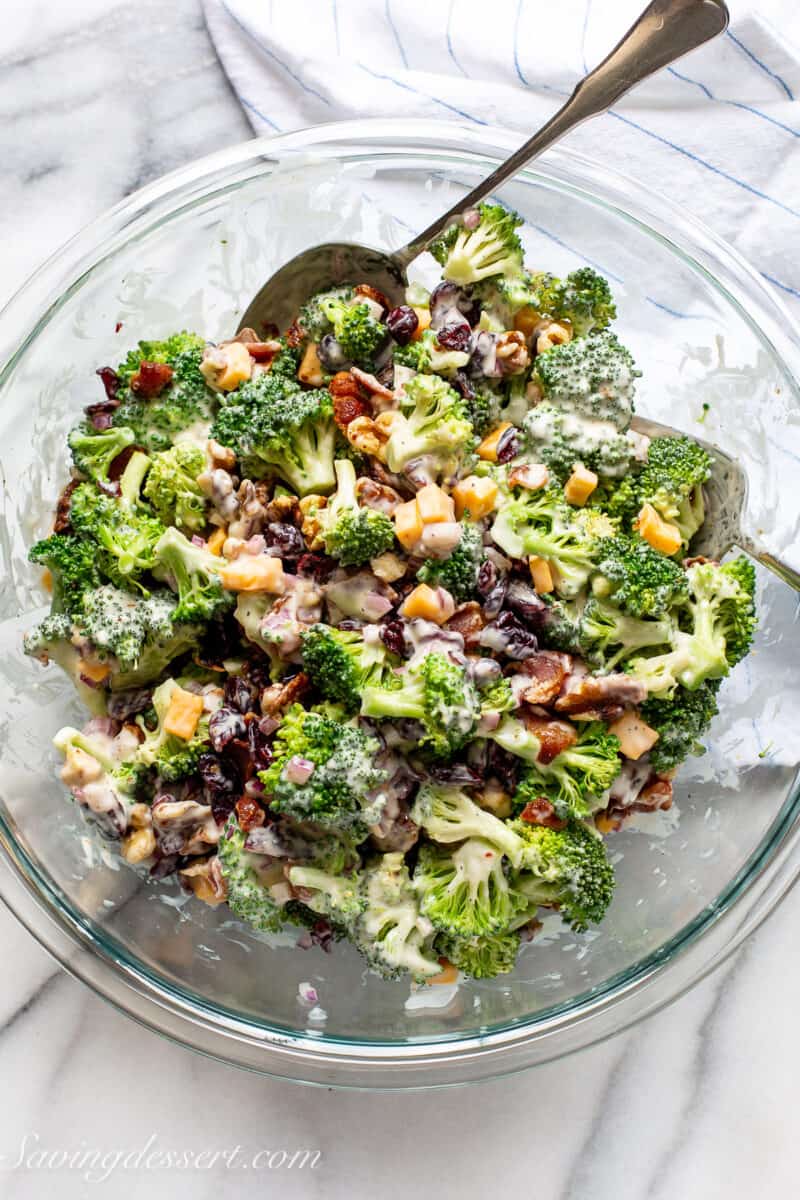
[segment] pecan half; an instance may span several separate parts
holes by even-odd
[[[278,714],[303,696],[310,686],[309,677],[303,672],[300,672],[288,680],[272,684],[261,693],[261,708],[263,713],[270,716]]]
[[[356,483],[356,496],[361,505],[392,516],[402,499],[398,492],[393,488],[367,477],[360,477]]]
[[[512,375],[522,373],[530,364],[530,356],[526,342],[525,336],[521,331],[511,330],[500,334],[497,339],[496,348],[496,356],[497,362],[504,375]]]

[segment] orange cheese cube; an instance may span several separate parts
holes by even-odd
[[[399,611],[402,616],[408,619],[420,618],[441,625],[451,617],[455,610],[455,603],[449,592],[443,588],[434,589],[426,584],[420,584],[409,593]]]
[[[445,984],[453,984],[457,982],[459,973],[458,969],[449,960],[444,957],[440,957],[438,961],[442,967],[441,972],[428,978],[427,982],[432,985]]]
[[[321,387],[324,381],[324,374],[315,343],[308,344],[303,355],[297,374],[300,381],[314,387]]]
[[[212,554],[216,556],[221,556],[222,552],[222,548],[227,538],[227,531],[225,527],[218,527],[207,541],[207,550]]]
[[[673,555],[678,552],[682,544],[682,536],[677,526],[664,520],[652,505],[646,503],[640,511],[634,526],[645,540],[655,549],[667,555]]]
[[[545,559],[537,556],[529,557],[528,563],[531,576],[534,587],[537,593],[542,594],[546,594],[552,592],[554,588],[554,581],[550,563]]]
[[[416,313],[418,320],[418,326],[411,338],[412,341],[419,340],[424,332],[431,325],[431,316],[429,308],[417,307],[412,310]]]
[[[609,726],[609,732],[619,739],[621,753],[630,759],[636,760],[653,747],[659,738],[659,734],[642,720],[634,710],[628,710]]]
[[[478,446],[476,452],[479,458],[485,461],[497,462],[498,443],[503,433],[512,426],[510,422],[503,422],[488,434]]]
[[[187,691],[176,685],[171,695],[163,727],[166,732],[183,740],[188,741],[194,736],[197,726],[204,709],[204,701],[203,696]]]
[[[106,664],[101,663],[97,664],[92,663],[84,659],[80,659],[78,665],[79,675],[88,679],[96,683],[101,683],[107,678],[110,673],[110,667]]]
[[[424,526],[416,499],[397,505],[394,514],[395,536],[402,546],[409,551],[415,546],[422,534]]]
[[[453,499],[442,490],[438,485],[431,483],[419,490],[416,495],[416,501],[420,517],[424,525],[425,524],[455,521],[455,509]]]
[[[478,520],[492,512],[495,508],[498,492],[498,486],[495,481],[487,477],[470,476],[456,483],[453,489],[452,495],[455,505],[456,518],[460,520],[466,511],[473,520]]]
[[[220,570],[220,579],[225,590],[237,592],[258,593],[263,592],[279,595],[284,593],[286,585],[282,563],[280,559],[263,554],[255,555],[242,553],[239,557],[228,563]]]
[[[216,383],[221,390],[233,390],[251,377],[253,361],[245,345],[238,342],[232,342],[220,348],[225,361],[225,365],[217,376]]]
[[[577,506],[582,506],[596,488],[599,481],[597,475],[577,462],[573,468],[573,472],[564,486],[564,496],[568,503]]]

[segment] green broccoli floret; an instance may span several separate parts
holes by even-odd
[[[272,932],[280,930],[284,923],[284,915],[280,906],[273,898],[268,886],[260,877],[260,872],[273,861],[269,858],[248,852],[245,848],[246,836],[239,827],[235,817],[231,816],[226,823],[218,844],[218,857],[223,878],[226,882],[228,906],[235,915],[258,930]]]
[[[178,593],[178,603],[173,616],[175,621],[201,622],[209,620],[218,613],[234,604],[233,596],[223,589],[218,574],[224,564],[224,560],[205,549],[192,543],[175,528],[169,527],[155,545],[155,563],[153,574]]]
[[[452,225],[427,248],[443,269],[443,277],[462,286],[467,286],[496,275],[516,275],[522,269],[522,247],[516,231],[523,218],[497,204],[481,203],[478,207],[479,220],[473,229],[462,223]]]
[[[602,478],[587,502],[587,508],[602,510],[624,532],[630,531],[632,523],[637,516],[641,505],[637,484],[637,476],[632,473],[620,479]]]
[[[299,311],[298,322],[305,334],[313,341],[318,341],[332,329],[332,321],[328,314],[327,308],[332,303],[342,304],[353,303],[355,299],[353,287],[340,287],[314,294]]]
[[[385,772],[374,763],[380,746],[378,741],[357,728],[294,705],[285,714],[273,747],[273,762],[260,776],[273,809],[301,820],[312,820],[326,826],[344,829],[372,825],[379,819],[386,798],[377,790],[385,778]]]
[[[498,934],[469,937],[457,937],[449,935],[439,935],[436,940],[436,950],[457,968],[474,979],[487,979],[513,971],[515,966],[520,943],[520,935],[515,932],[504,932]]]
[[[493,391],[487,386],[475,386],[473,396],[464,398],[463,403],[465,414],[472,425],[475,436],[482,438],[499,424],[503,397]],[[510,381],[512,385],[522,378],[515,375]],[[502,419],[512,419],[504,413]],[[525,412],[528,406],[525,401]]]
[[[633,659],[626,667],[626,671],[642,682],[653,695],[670,699],[679,684],[692,692],[706,680],[720,679],[748,653],[756,627],[755,598],[755,572],[751,562],[742,556],[721,565],[710,563],[696,564],[686,572],[689,591],[688,598],[674,609],[680,626],[673,633],[669,652],[651,657]]]
[[[412,819],[421,826],[432,840],[446,845],[475,838],[485,841],[508,858],[512,865],[519,866],[523,847],[521,840],[509,825],[478,805],[457,787],[444,785],[424,784],[419,791],[411,812]]]
[[[507,678],[502,677],[480,691],[481,715],[483,717],[490,713],[503,713],[514,710],[517,706],[511,686]]]
[[[583,931],[591,924],[601,921],[611,901],[615,884],[614,869],[608,858],[602,838],[580,820],[570,820],[564,829],[556,830],[517,819],[509,824],[524,844],[520,868],[512,877],[512,886],[520,898],[528,902],[527,920],[531,918],[537,906],[558,907],[567,923],[577,931]]]
[[[621,770],[618,738],[610,733],[602,722],[583,722],[577,734],[577,741],[546,764],[539,761],[540,739],[518,719],[507,716],[489,737],[504,749],[529,763],[514,796],[515,807],[521,809],[530,801],[544,797],[553,805],[558,815],[564,817],[582,817],[599,808],[603,794],[611,785]]]
[[[82,484],[73,492],[70,503],[70,523],[76,534],[88,539],[96,556],[100,572],[114,584],[122,588],[133,585],[147,595],[149,591],[140,581],[143,574],[152,570],[156,562],[155,547],[166,530],[161,522],[124,502],[100,492],[91,484]]]
[[[135,432],[130,428],[122,426],[98,432],[82,424],[72,430],[68,436],[68,442],[75,467],[84,475],[93,480],[108,484],[110,467],[119,454],[136,441]]]
[[[399,473],[415,460],[421,459],[432,479],[454,475],[472,449],[473,441],[472,427],[466,417],[461,400],[457,393],[440,376],[419,374],[409,381],[404,388],[403,410],[396,415],[386,447],[386,461],[390,471]]]
[[[632,617],[640,618],[661,616],[687,595],[686,575],[682,568],[671,559],[654,549],[639,536],[621,536],[600,541],[597,547],[597,567],[592,579],[592,591],[597,596],[610,599],[614,605]]]
[[[282,348],[269,365],[269,372],[274,379],[287,379],[296,382],[297,373],[301,358],[301,348],[287,345],[285,338],[280,338]]]
[[[249,380],[225,397],[211,430],[211,436],[237,454],[246,475],[257,478],[267,473],[279,476],[299,495],[330,492],[335,484],[333,461],[336,438],[330,394],[325,389],[303,390],[296,381],[285,376],[276,376],[270,371]]]
[[[581,617],[579,635],[579,645],[581,652],[608,673],[644,648],[669,645],[675,628],[674,623],[668,615],[657,619],[639,619],[623,613],[614,605],[597,599],[592,599],[586,604]]]
[[[362,690],[368,685],[389,686],[391,668],[399,663],[397,658],[389,653],[383,643],[373,637],[369,642],[364,640],[361,632],[336,629],[324,624],[316,624],[303,634],[302,645],[303,669],[325,698],[341,704],[350,714],[360,710]]]
[[[361,302],[348,302],[332,295],[320,302],[320,307],[332,326],[334,335],[345,357],[351,362],[368,366],[372,365],[376,352],[387,339],[387,331],[385,326],[375,318],[368,304]]]
[[[91,542],[72,534],[55,534],[34,544],[29,551],[29,562],[48,568],[52,579],[52,613],[57,614],[64,613],[73,616],[82,613],[83,599],[103,582],[98,567],[96,549]]]
[[[439,758],[452,754],[473,735],[480,713],[480,699],[476,689],[467,676],[465,668],[450,661],[444,654],[432,652],[416,665],[395,676],[388,685],[363,687],[361,702],[361,715],[379,719],[415,719],[425,727],[419,742],[420,748]]]
[[[171,677],[158,686],[153,693],[152,705],[155,715],[155,728],[149,729],[145,716],[137,717],[137,723],[144,732],[144,739],[140,745],[138,755],[139,761],[150,767],[154,767],[163,782],[175,782],[195,772],[200,755],[208,749],[208,735],[209,717],[207,713],[201,717],[194,735],[187,740],[166,731],[164,725],[173,695],[180,685]]]
[[[179,434],[196,424],[209,421],[216,404],[215,394],[207,385],[200,369],[205,342],[200,336],[184,332],[173,335],[163,341],[140,342],[138,348],[131,351],[117,370],[121,386],[117,392],[121,403],[112,415],[113,426],[128,426],[134,433],[136,443],[151,452],[167,449]],[[158,395],[150,398],[143,397],[130,387],[131,380],[143,363],[164,363],[172,368],[172,378]]]
[[[395,365],[406,367],[417,372],[425,372],[430,370],[430,344],[423,336],[403,346],[397,345],[393,348],[392,358]]]
[[[422,916],[402,852],[383,854],[367,866],[362,887],[366,906],[354,929],[355,942],[371,969],[385,978],[394,979],[408,971],[417,982],[440,973],[441,967],[432,949],[434,932],[429,920]]]
[[[417,579],[434,587],[441,586],[449,591],[458,604],[473,598],[480,568],[485,556],[481,532],[475,525],[465,521],[462,525],[461,537],[456,547],[446,559],[427,559],[418,570]]]
[[[312,866],[296,865],[289,869],[289,882],[295,887],[310,891],[312,895],[303,897],[303,903],[314,912],[328,917],[350,930],[366,907],[366,899],[362,889],[362,882],[358,873],[338,874]]]
[[[356,493],[356,474],[354,464],[348,459],[337,459],[334,464],[338,489],[327,507],[319,511],[326,551],[346,566],[360,566],[394,546],[394,525],[386,514],[373,509],[359,506]]]
[[[658,741],[648,754],[654,770],[661,772],[673,769],[691,755],[701,755],[706,751],[700,740],[718,711],[716,693],[720,682],[708,680],[692,692],[679,685],[671,699],[649,699],[640,707],[640,715],[659,735]]]
[[[437,930],[459,936],[469,936],[496,933],[507,929],[519,906],[510,887],[504,867],[503,855],[489,842],[471,837],[452,852],[430,845],[424,845],[420,850],[413,878],[414,889],[418,896],[421,910]]]
[[[650,503],[665,520],[676,525],[680,531],[684,548],[704,522],[705,510],[702,484],[710,477],[713,461],[705,449],[692,439],[682,436],[655,437],[649,444],[646,463],[635,481],[640,504]]]
[[[144,495],[164,524],[173,524],[192,533],[199,533],[206,525],[206,498],[197,481],[199,476],[205,469],[205,456],[200,448],[187,443],[178,443],[166,451],[156,454],[152,460],[144,489]]]
[[[83,612],[79,620],[79,629],[99,651],[115,656],[116,666],[112,665],[111,688],[118,690],[150,683],[161,675],[172,661],[195,648],[202,630],[198,625],[175,621],[176,600],[167,590],[154,590],[146,599],[105,584],[84,597]]]
[[[534,556],[548,559],[557,570],[556,592],[566,598],[574,597],[584,586],[594,566],[597,542],[593,536],[594,527],[587,528],[579,510],[570,509],[560,488],[551,487],[535,492],[526,492],[502,506],[491,529],[492,540],[510,557],[518,559]]]
[[[591,267],[584,267],[570,273],[566,278],[558,296],[555,311],[547,309],[558,320],[570,320],[575,336],[580,337],[605,329],[616,316],[616,309],[608,282]]]

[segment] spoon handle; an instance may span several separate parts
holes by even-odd
[[[600,64],[580,81],[566,103],[549,121],[494,172],[402,249],[394,253],[393,258],[404,267],[425,249],[426,245],[464,212],[485,198],[529,162],[582,122],[605,111],[641,81],[724,31],[728,24],[729,14],[724,0],[653,0],[620,42]]]
[[[800,592],[800,573],[773,554],[761,544],[759,540],[750,536],[742,531],[735,540],[746,553],[766,567],[790,587]]]

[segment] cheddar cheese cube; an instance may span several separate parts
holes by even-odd
[[[432,588],[426,584],[420,584],[409,593],[399,611],[402,616],[407,619],[420,618],[441,625],[445,623],[453,614],[455,610],[455,603],[449,592],[443,588]]]
[[[529,568],[534,588],[538,594],[548,594],[554,590],[554,582],[552,570],[550,564],[546,559],[537,556],[529,557]]]
[[[283,567],[281,559],[264,554],[255,555],[244,553],[224,566],[219,573],[223,589],[236,592],[283,594],[286,586]]]
[[[478,446],[476,452],[478,457],[485,461],[497,462],[498,443],[504,432],[511,427],[511,422],[503,422],[488,434]]]
[[[659,739],[658,732],[645,723],[636,712],[628,710],[609,726],[609,732],[619,739],[621,753],[630,759],[636,760],[651,749]]]
[[[645,504],[640,511],[634,525],[642,537],[655,549],[669,556],[676,554],[682,545],[682,536],[677,526],[664,520],[653,506],[649,504]]]
[[[576,463],[570,476],[564,486],[564,496],[568,503],[577,506],[582,506],[596,488],[599,482],[597,474],[585,467],[580,463]]]
[[[424,525],[416,499],[397,505],[394,514],[395,536],[402,546],[408,551],[412,550],[421,537]]]
[[[499,489],[495,481],[487,477],[470,476],[456,483],[453,489],[452,496],[454,502],[456,518],[460,520],[466,511],[473,520],[478,520],[492,512],[495,508]]]
[[[176,685],[171,694],[166,715],[164,719],[163,727],[165,732],[188,742],[194,735],[199,721],[204,709],[204,701],[203,696],[187,691]]]
[[[442,490],[438,485],[432,483],[426,485],[416,493],[416,501],[420,517],[424,525],[442,522],[453,522],[455,518],[455,508],[453,499]]]

